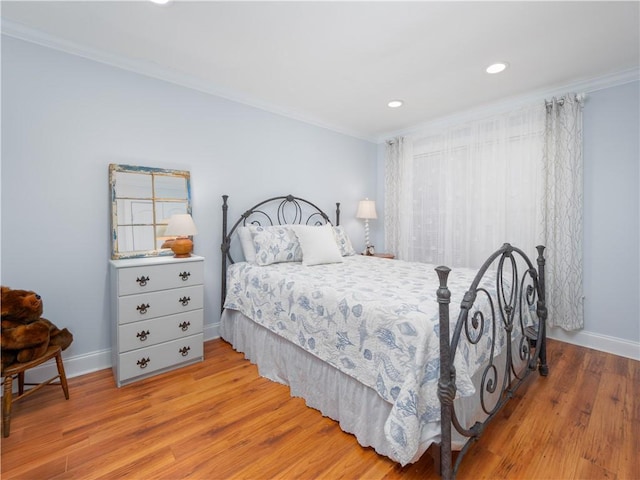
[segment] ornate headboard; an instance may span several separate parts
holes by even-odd
[[[230,250],[233,235],[240,226],[253,225],[274,225],[297,224],[315,225],[332,224],[327,214],[313,203],[305,199],[291,195],[280,196],[267,199],[256,204],[244,212],[229,230],[228,227],[228,195],[223,195],[222,213],[223,217],[221,249],[222,253],[221,276],[221,309],[226,296],[226,273],[228,262],[234,263]],[[336,202],[336,207],[335,226],[339,225],[340,217],[340,203]]]

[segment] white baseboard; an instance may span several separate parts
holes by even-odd
[[[63,351],[63,359],[65,371],[67,378],[72,378],[104,369],[108,369],[112,368],[111,349],[106,349],[85,354],[67,357]],[[57,374],[55,362],[48,362],[25,372],[25,382],[38,383],[48,379]],[[208,341],[219,337],[219,323],[215,324],[206,325],[204,329],[204,340]]]
[[[640,361],[640,343],[627,340],[586,331],[568,332],[560,328],[555,327],[548,330],[547,336],[552,339],[613,354]]]
[[[220,337],[219,332],[220,322],[212,324],[208,324],[204,326],[204,340],[207,341],[215,339]]]
[[[549,328],[548,337],[552,339],[621,356],[640,361],[640,343],[585,331],[567,332],[559,328]],[[63,352],[64,365],[67,377],[71,378],[104,369],[111,368],[111,350],[101,350],[71,357],[65,357]],[[28,371],[26,381],[31,382],[40,382],[49,378],[56,374],[55,362],[49,362]],[[219,337],[219,323],[205,325],[204,332],[205,342]]]
[[[62,353],[63,360],[66,377],[70,378],[90,373],[111,367],[112,363],[111,358],[111,350],[107,349],[69,357],[65,356],[65,352]],[[57,370],[55,361],[49,361],[25,372],[25,383],[40,383],[57,375]],[[13,387],[14,394],[18,390],[17,381],[14,380]]]

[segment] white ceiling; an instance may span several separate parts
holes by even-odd
[[[234,2],[191,2],[176,0],[162,7],[145,1],[113,2],[78,1],[68,2],[2,1],[3,32],[209,92],[369,140],[376,140],[436,119],[535,92],[586,81],[590,79],[637,70],[640,64],[640,2],[390,2]],[[511,68],[499,75],[484,74],[485,67],[497,60],[507,61]],[[400,98],[406,105],[398,110],[386,107],[388,100]]]

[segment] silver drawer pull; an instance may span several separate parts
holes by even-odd
[[[149,281],[149,276],[141,276],[143,277],[138,277],[136,280],[136,282],[138,282],[140,286],[146,286],[148,281]]]
[[[190,297],[185,296],[181,298],[180,297],[179,301],[182,305],[183,306],[187,306],[191,299],[190,298]]]
[[[190,322],[186,321],[185,321],[178,325],[181,329],[183,331],[187,331],[190,325]]]
[[[187,356],[190,349],[190,347],[188,346],[182,347],[184,348],[179,349],[179,353],[180,352],[182,356]]]
[[[150,362],[150,358],[148,356],[147,358],[143,358],[137,361],[137,365],[142,369],[146,368],[147,366]]]
[[[151,305],[148,304],[142,304],[136,307],[136,308],[140,314],[146,314]]]
[[[145,341],[150,333],[150,331],[148,330],[144,331],[144,330],[136,334],[140,341]]]
[[[186,272],[179,273],[180,278],[181,277],[183,281],[187,281],[190,275],[190,272],[184,271]]]

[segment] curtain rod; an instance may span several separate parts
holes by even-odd
[[[568,94],[557,99],[554,97],[550,100],[545,100],[545,105],[548,110],[552,106],[554,102],[558,105],[562,107],[564,104],[566,98],[572,95],[575,100],[582,106],[583,106],[586,95],[585,93],[581,93],[577,94]]]
[[[574,94],[574,99],[582,106],[584,105],[584,101],[586,98],[586,93],[579,93],[577,94],[571,93],[564,95],[557,99],[554,97],[550,100],[545,100],[545,106],[547,110],[552,107],[554,100],[558,106],[563,106],[565,102],[565,98],[569,97]],[[393,138],[385,141],[385,144],[389,146],[393,145],[397,142],[397,138]]]

